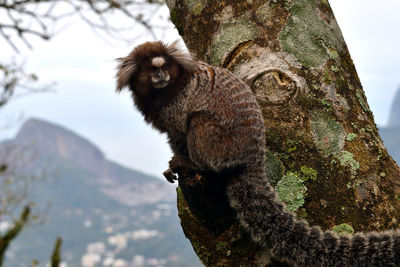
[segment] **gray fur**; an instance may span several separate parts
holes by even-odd
[[[226,192],[231,206],[236,210],[238,219],[254,240],[269,249],[274,256],[297,266],[400,266],[400,236],[398,231],[348,235],[338,235],[329,231],[323,231],[318,227],[312,227],[302,220],[297,220],[293,214],[285,210],[283,204],[277,200],[276,193],[268,181],[265,170],[265,136],[264,121],[255,97],[247,85],[227,70],[211,66],[203,62],[192,60],[183,52],[178,50],[175,43],[168,46],[175,59],[179,58],[178,62],[193,70],[188,83],[162,108],[157,113],[157,123],[150,120],[154,127],[168,134],[169,140],[174,156],[170,163],[170,170],[189,169],[196,171],[212,171],[217,173],[234,167],[239,169],[230,179]],[[126,80],[124,74],[121,80]]]

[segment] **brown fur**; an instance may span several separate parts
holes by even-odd
[[[124,86],[128,86],[132,93],[134,101],[149,123],[159,130],[167,133],[174,156],[170,162],[170,170],[165,177],[173,183],[174,174],[183,171],[217,173],[229,170],[231,175],[228,180],[226,193],[230,204],[234,209],[241,224],[250,234],[254,241],[268,248],[274,256],[286,261],[295,266],[337,267],[400,266],[400,231],[391,231],[376,233],[358,233],[354,235],[338,235],[329,231],[322,231],[319,227],[309,226],[307,222],[298,219],[291,213],[286,211],[283,204],[277,199],[276,194],[266,175],[265,164],[265,136],[264,121],[255,97],[250,88],[242,81],[227,70],[210,66],[203,62],[192,60],[189,55],[179,50],[174,43],[168,46],[160,42],[140,44],[128,57],[120,59],[117,76],[117,90],[120,91]],[[153,87],[150,77],[155,73],[149,66],[154,56],[161,56],[167,60],[167,70],[171,77],[170,83],[161,89]]]

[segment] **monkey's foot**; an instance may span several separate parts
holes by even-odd
[[[163,174],[167,181],[171,183],[174,183],[178,178],[173,172],[170,168],[168,169],[167,170],[163,172]]]

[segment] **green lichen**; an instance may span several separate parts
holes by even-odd
[[[198,241],[194,241],[196,240],[194,239],[191,240],[191,244],[196,254],[199,258],[202,263],[206,266],[209,261],[211,257],[211,255],[207,250],[203,249],[203,248],[202,244]]]
[[[219,65],[224,57],[228,51],[232,51],[238,44],[252,39],[256,36],[256,27],[246,20],[239,20],[230,20],[222,24],[221,24],[219,33],[215,35],[212,41],[210,63],[213,65]]]
[[[224,241],[219,241],[216,245],[216,250],[218,251],[222,249],[224,249],[228,247],[228,243]]]
[[[346,138],[346,140],[350,142],[354,140],[356,137],[357,139],[357,134],[353,133],[349,133]]]
[[[270,150],[266,150],[266,171],[267,177],[269,181],[272,186],[276,186],[279,181],[283,177],[284,173],[284,167],[282,163],[277,156],[275,156]]]
[[[336,121],[331,115],[326,112],[322,110],[318,110],[311,112],[311,130],[313,135],[313,139],[314,143],[321,152],[326,156],[332,154],[341,150],[344,146],[344,142],[346,135],[346,133],[342,126],[338,123]]]
[[[354,180],[356,181],[351,181],[346,184],[347,189],[358,188],[362,185],[362,181]]]
[[[322,104],[327,107],[331,107],[331,103],[330,105],[329,100],[323,98],[322,100],[321,98],[321,104]]]
[[[343,223],[344,224],[337,225],[332,228],[332,231],[338,233],[345,233],[352,234],[354,233],[354,229],[349,224]]]
[[[349,182],[346,184],[346,188],[349,189],[353,188],[352,184],[353,183]]]
[[[363,94],[364,93],[360,90],[356,90],[356,96],[360,104],[364,111],[368,112],[369,110],[369,109],[368,105],[364,99]]]
[[[302,166],[301,169],[301,178],[303,181],[307,181],[310,180],[315,181],[317,180],[317,176],[318,172],[310,167],[304,166]]]
[[[332,71],[334,72],[338,72],[339,70],[340,69],[336,66],[332,65],[331,68]]]
[[[297,216],[297,217],[305,219],[309,216],[308,215],[307,210],[305,208],[301,208],[296,212]]]
[[[350,168],[350,170],[353,176],[357,173],[356,172],[360,167],[360,166],[359,162],[354,159],[354,155],[351,152],[347,151],[341,151],[335,154],[335,158],[339,160],[340,165],[346,167]]]
[[[299,142],[295,140],[288,139],[286,142],[286,151],[289,153],[293,152],[297,150],[297,146]]]
[[[295,211],[299,209],[303,205],[304,205],[307,188],[302,180],[299,176],[292,172],[288,172],[277,184],[277,190],[279,198],[282,202],[286,204],[286,209],[290,211]]]
[[[284,51],[289,53],[295,55],[298,60],[306,66],[311,67],[317,67],[322,66],[331,55],[329,53],[329,48],[339,52],[343,46],[343,42],[340,31],[337,27],[333,29],[326,24],[317,13],[320,12],[316,1],[302,0],[297,0],[290,8],[290,15],[287,24],[280,34],[279,38]]]
[[[380,175],[380,177],[384,178],[385,176],[386,178],[386,173],[385,172],[381,172]]]
[[[334,49],[328,49],[329,56],[333,59],[335,59],[339,58],[339,53]]]
[[[326,69],[325,72],[324,77],[323,79],[325,83],[330,84],[332,83],[332,78],[328,69]]]
[[[178,210],[178,214],[184,214],[184,202],[183,204],[184,198],[183,193],[180,187],[179,186],[176,188],[177,194]]]
[[[185,0],[185,2],[191,12],[195,15],[200,15],[202,11],[207,3],[207,0]]]
[[[256,11],[256,17],[258,21],[262,23],[266,23],[268,20],[273,14],[272,10],[271,9],[270,5],[267,1],[265,4],[259,7]]]

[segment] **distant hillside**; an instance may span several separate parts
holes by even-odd
[[[395,127],[391,128],[381,128],[380,130],[380,134],[389,153],[398,164],[400,164],[400,127]]]
[[[381,127],[379,131],[382,138],[387,149],[389,153],[398,164],[400,164],[400,88],[399,88],[395,97],[392,103],[391,110],[389,117],[389,122],[387,127]]]
[[[174,187],[159,179],[124,167],[105,158],[103,153],[91,142],[64,128],[38,119],[29,119],[21,128],[15,139],[0,143],[0,151],[6,152],[5,158],[12,158],[12,155],[29,155],[30,162],[19,167],[23,170],[33,172],[47,171],[45,181],[33,183],[30,197],[38,206],[44,208],[50,204],[50,209],[46,215],[47,221],[43,224],[31,226],[24,230],[8,251],[5,266],[29,266],[32,259],[40,260],[42,267],[47,260],[57,235],[63,237],[63,258],[70,266],[112,266],[117,262],[130,266],[200,266],[188,240],[184,237],[177,214]]]
[[[13,147],[14,153],[27,154],[31,154],[34,161],[31,163],[35,169],[39,163],[43,165],[45,161],[47,168],[53,168],[52,164],[67,164],[76,169],[82,170],[95,176],[95,180],[101,192],[123,204],[131,206],[134,205],[149,204],[161,201],[173,201],[175,198],[174,188],[168,184],[155,177],[144,174],[124,167],[116,163],[107,160],[101,150],[89,141],[69,130],[57,125],[37,119],[28,119],[22,126],[15,139],[0,144],[0,147]]]
[[[389,117],[388,128],[400,127],[400,87],[397,92],[393,102],[392,103],[391,112]]]

